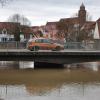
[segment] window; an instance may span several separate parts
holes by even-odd
[[[50,40],[48,39],[43,39],[43,43],[50,43]]]
[[[37,43],[43,43],[43,39],[38,39],[34,41]]]

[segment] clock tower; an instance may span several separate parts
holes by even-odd
[[[82,2],[82,6],[81,4],[80,9],[78,13],[79,23],[80,27],[84,26],[83,25],[86,21],[86,12],[84,4]]]

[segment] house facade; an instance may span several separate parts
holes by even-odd
[[[96,40],[100,40],[100,18],[96,21],[94,31],[94,39]]]
[[[30,37],[32,33],[32,31],[30,27],[26,26],[20,25],[20,23],[10,22],[0,22],[0,42],[16,41],[23,41],[30,38]]]
[[[87,12],[83,3],[82,3],[78,12],[78,16],[77,17],[65,18],[61,18],[59,21],[55,22],[47,22],[45,26],[42,28],[41,29],[45,37],[54,39],[54,40],[58,39],[61,40],[65,40],[66,37],[64,32],[63,34],[61,33],[60,35],[59,30],[57,26],[59,22],[63,22],[68,23],[69,27],[68,28],[68,37],[69,35],[68,39],[72,38],[71,39],[71,41],[77,41],[77,38],[80,33],[80,31],[83,31],[88,33],[91,34],[93,33],[95,25],[95,21],[88,21],[86,20]],[[40,27],[34,29],[38,29],[39,31]]]

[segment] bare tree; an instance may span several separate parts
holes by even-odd
[[[27,31],[27,33],[30,32],[29,29],[30,25],[30,21],[25,17],[19,14],[15,14],[13,15],[8,18],[8,22],[14,22],[16,24],[15,35],[14,33],[15,37],[15,40],[18,41],[20,40],[20,34],[23,33],[25,35]]]
[[[63,34],[64,34],[66,41],[70,41],[71,39],[71,35],[73,27],[73,23],[68,20],[67,21],[63,20],[59,21],[57,24],[58,34],[59,36]]]
[[[86,20],[89,21],[93,20],[92,19],[92,17],[88,11],[86,15]]]
[[[76,17],[78,17],[78,13],[73,13],[75,14],[72,14],[71,18]]]
[[[8,4],[6,3],[13,1],[11,0],[0,0],[0,3],[2,7],[6,5],[4,4]]]
[[[15,14],[13,15],[8,18],[8,22],[16,22],[21,24],[22,25],[30,26],[31,24],[31,23],[28,18],[27,18],[22,15],[18,14]]]

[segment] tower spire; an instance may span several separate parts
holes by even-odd
[[[83,3],[82,1],[82,3],[79,10],[78,14],[80,26],[82,26],[86,21],[86,12],[85,7]]]
[[[83,1],[81,5],[83,7],[85,7]]]
[[[85,7],[83,1],[80,7],[80,10],[85,10]]]

